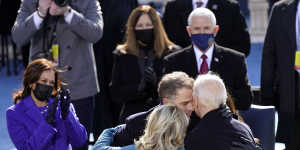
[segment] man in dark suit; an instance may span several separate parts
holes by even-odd
[[[205,74],[197,77],[194,84],[193,93],[193,104],[196,115],[202,119],[198,122],[193,130],[187,134],[184,145],[186,150],[196,150],[200,149],[211,150],[243,150],[256,149],[256,145],[253,136],[252,132],[249,127],[245,124],[233,118],[232,114],[226,105],[227,94],[225,86],[221,78],[216,75],[210,74]]]
[[[213,11],[217,19],[218,23],[220,27],[220,31],[216,37],[216,41],[219,45],[233,49],[243,53],[248,56],[250,52],[250,37],[245,19],[240,10],[239,4],[234,0],[175,0],[167,3],[164,14],[163,18],[163,22],[167,33],[171,41],[182,47],[185,47],[191,44],[191,42],[188,33],[186,32],[187,20],[188,16],[192,10],[198,7],[205,7]]]
[[[296,52],[300,50],[300,22],[300,7],[299,0],[283,0],[274,4],[272,10],[270,20],[264,43],[263,52],[261,72],[261,94],[262,102],[266,105],[275,105],[279,113],[279,118],[277,134],[277,141],[280,142],[285,143],[288,150],[300,150],[300,98],[299,93],[300,87],[300,82],[299,69],[297,73],[295,62],[296,62],[295,58]]]
[[[173,104],[184,111],[189,117],[193,111],[192,100],[192,91],[194,79],[190,78],[186,73],[180,72],[172,72],[174,73],[167,74],[162,78],[158,86],[158,91],[162,104]],[[143,135],[147,120],[146,119],[149,114],[155,109],[153,108],[147,111],[135,114],[128,117],[125,122],[126,126],[122,129],[117,132],[114,136],[114,144],[112,145],[118,146],[122,146],[129,145],[134,143],[134,139],[138,139],[142,135]]]
[[[216,24],[216,19],[213,13],[209,9],[203,8],[197,8],[190,14],[189,19],[189,25],[187,28],[190,37],[193,42],[192,46],[190,46],[182,50],[169,55],[164,58],[165,73],[176,71],[181,71],[185,72],[190,76],[194,78],[198,75],[204,73],[208,72],[209,70],[219,74],[224,81],[229,93],[231,94],[234,100],[236,108],[239,110],[246,110],[250,107],[252,100],[252,95],[247,74],[247,69],[245,61],[244,55],[231,49],[222,47],[214,43],[214,38],[217,34],[219,28]]]
[[[269,6],[268,10],[268,14],[270,14],[271,9],[274,4],[278,1],[280,0],[268,0]]]

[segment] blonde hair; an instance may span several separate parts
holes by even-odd
[[[126,27],[125,43],[117,46],[117,50],[124,54],[129,54],[137,56],[139,56],[139,47],[138,43],[136,39],[135,31],[135,27],[139,19],[143,14],[147,14],[150,18],[152,22],[153,26],[154,36],[154,46],[155,56],[159,58],[161,57],[163,53],[166,49],[170,50],[171,46],[175,45],[169,40],[161,21],[160,17],[156,11],[151,6],[147,5],[141,5],[133,10],[129,17]]]
[[[136,146],[137,150],[176,150],[184,146],[184,139],[189,120],[186,114],[180,109],[173,105],[167,104],[168,105],[163,105],[157,108],[149,115],[144,135],[137,141],[135,141]]]

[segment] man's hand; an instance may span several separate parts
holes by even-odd
[[[49,11],[50,15],[54,16],[58,16],[63,15],[69,11],[70,7],[69,5],[68,7],[68,5],[64,7],[60,7],[57,5],[56,5],[54,1],[51,3],[50,9]]]
[[[40,15],[45,16],[47,15],[47,12],[51,5],[52,1],[53,0],[39,0],[39,5],[38,10]]]

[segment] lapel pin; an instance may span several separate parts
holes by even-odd
[[[219,62],[219,59],[218,58],[214,58],[215,63],[216,62]]]

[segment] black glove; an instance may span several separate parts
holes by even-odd
[[[55,124],[56,114],[57,107],[58,103],[58,99],[56,97],[53,102],[49,105],[49,108],[46,116],[45,119],[47,122],[49,124],[53,126]]]
[[[148,67],[145,71],[145,79],[146,85],[150,85],[150,88],[152,88],[156,87],[157,81],[157,76],[153,68],[154,67]]]
[[[66,120],[66,118],[69,112],[70,102],[71,101],[70,94],[70,90],[68,89],[64,89],[62,88],[59,92],[58,98],[61,102],[61,111],[62,119],[65,120]]]

